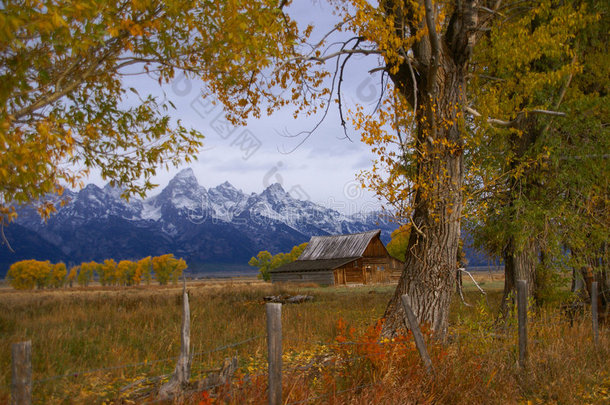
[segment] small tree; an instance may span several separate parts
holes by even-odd
[[[69,272],[67,276],[67,282],[70,288],[72,288],[74,282],[77,278],[80,267],[78,266],[74,266],[72,267],[71,267]]]
[[[136,275],[134,280],[137,285],[140,284],[141,280],[145,281],[148,286],[151,281],[152,277],[151,272],[152,263],[151,256],[149,256],[142,259],[137,262],[137,266]]]
[[[77,280],[78,284],[82,286],[88,286],[93,278],[94,273],[98,273],[100,276],[100,282],[104,285],[102,281],[103,276],[100,274],[101,270],[101,265],[92,260],[91,262],[83,263],[81,264],[79,274],[78,272]]]
[[[175,283],[179,278],[183,271],[183,270],[187,268],[186,262],[182,259],[176,259],[173,254],[166,254],[152,258],[152,264],[156,279],[162,285],[166,285],[170,279]]]
[[[45,262],[33,260],[29,262],[33,269],[33,270],[36,275],[36,285],[38,289],[43,289],[50,285],[50,279],[53,266],[49,261],[43,261]]]
[[[128,285],[128,286],[136,284],[135,280],[138,267],[138,263],[127,260],[123,260],[118,263],[117,269],[118,279],[121,285]],[[139,278],[137,283],[139,285]]]
[[[7,279],[10,285],[14,288],[18,290],[29,290],[34,288],[36,284],[36,274],[34,270],[34,267],[30,265],[31,260],[26,260],[24,261],[20,261],[12,264],[9,269],[7,273]]]
[[[184,259],[175,259],[169,263],[172,265],[171,278],[173,283],[176,284],[181,276],[182,276],[183,272],[187,267],[187,265]]]
[[[270,267],[271,261],[273,257],[270,252],[266,251],[260,251],[255,258],[253,257],[249,260],[248,264],[253,267],[257,267],[259,269],[258,278],[266,281],[270,281]]]
[[[268,251],[260,251],[256,257],[252,257],[248,263],[251,266],[259,268],[258,278],[268,281],[270,280],[270,271],[283,265],[297,260],[307,245],[307,242],[299,245],[294,246],[289,253],[279,253],[275,255],[271,255]]]
[[[117,263],[112,259],[106,259],[102,265],[101,263],[99,270],[104,277],[100,276],[100,283],[102,278],[104,279],[103,285],[117,285],[119,277],[117,270]]]
[[[49,286],[56,288],[60,288],[64,286],[66,282],[67,271],[65,263],[63,262],[52,265],[51,272],[49,278]]]

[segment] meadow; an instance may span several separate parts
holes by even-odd
[[[484,298],[468,280],[464,280],[465,298],[472,306],[464,306],[457,295],[452,306],[450,336],[444,345],[428,339],[428,346],[435,368],[434,375],[426,375],[409,336],[392,342],[380,340],[376,326],[394,289],[394,285],[358,286],[354,287],[278,286],[254,280],[190,282],[188,286],[191,310],[191,344],[194,352],[193,379],[200,379],[211,370],[217,369],[225,358],[238,356],[239,364],[235,387],[183,399],[190,403],[266,403],[265,357],[266,353],[264,295],[305,294],[315,296],[312,302],[284,305],[282,315],[284,347],[284,399],[286,403],[490,403],[601,404],[610,402],[610,340],[607,329],[602,329],[598,346],[593,344],[589,318],[586,313],[571,324],[552,303],[529,314],[530,358],[524,370],[518,366],[516,321],[498,322],[496,317],[503,283],[499,275],[479,274],[478,279],[488,295]],[[143,389],[160,381],[152,378],[171,374],[180,345],[181,290],[179,286],[147,286],[143,287],[95,287],[45,291],[22,292],[0,289],[0,403],[8,402],[11,376],[11,343],[32,339],[33,353],[34,403],[132,403],[134,388]]]

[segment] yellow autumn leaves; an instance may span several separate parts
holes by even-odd
[[[186,262],[182,259],[176,259],[171,253],[159,256],[142,258],[138,261],[122,260],[117,263],[112,259],[108,259],[101,263],[93,261],[82,263],[78,266],[72,266],[68,272],[65,263],[53,264],[49,261],[25,260],[12,264],[7,274],[7,280],[12,287],[19,290],[25,290],[49,288],[61,288],[67,285],[71,287],[76,283],[81,286],[87,286],[96,279],[102,286],[127,286],[138,285],[144,282],[149,285],[154,278],[159,284],[163,285],[171,281],[175,283],[187,267]]]
[[[48,193],[59,193],[65,185],[76,189],[92,169],[99,171],[103,178],[122,188],[124,196],[143,194],[154,186],[150,180],[158,167],[181,164],[194,159],[202,145],[203,134],[193,128],[187,128],[170,114],[171,103],[144,96],[136,98],[131,107],[124,107],[128,89],[123,80],[124,75],[155,73],[157,77],[151,80],[161,86],[183,72],[198,80],[224,104],[232,122],[241,124],[248,115],[260,115],[259,100],[266,99],[273,101],[264,108],[274,108],[284,103],[270,91],[280,83],[292,83],[282,79],[284,71],[267,75],[262,73],[275,61],[289,57],[297,40],[297,25],[281,12],[275,0],[214,2],[155,0],[95,0],[47,2],[8,0],[0,12],[0,83],[0,224],[6,225],[15,219],[15,206],[21,203],[38,203],[42,216],[48,216],[55,208],[47,201]],[[287,63],[286,69],[298,70],[299,63]],[[260,85],[251,87],[252,79]]]

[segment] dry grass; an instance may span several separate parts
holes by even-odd
[[[264,374],[265,352],[265,312],[262,298],[266,295],[285,293],[315,295],[314,302],[297,305],[285,305],[283,309],[283,330],[286,368],[294,370],[286,374],[284,391],[290,402],[320,396],[314,403],[522,403],[593,404],[610,403],[609,339],[607,330],[602,331],[597,349],[591,342],[590,319],[585,317],[572,327],[551,307],[530,315],[530,361],[524,371],[516,365],[516,324],[497,327],[495,316],[502,284],[501,274],[475,273],[477,280],[488,292],[487,299],[482,298],[468,279],[464,279],[466,300],[474,306],[466,307],[455,300],[451,313],[451,336],[446,346],[429,342],[436,369],[434,378],[426,375],[410,342],[380,346],[372,326],[381,316],[394,287],[389,285],[327,288],[311,286],[274,286],[252,280],[209,282],[196,282],[189,285],[192,321],[191,338],[196,353],[254,337],[261,337],[239,346],[197,356],[193,367],[195,376],[217,366],[223,358],[238,354],[242,373],[260,374],[223,399],[229,402],[265,403],[266,398]],[[153,362],[175,356],[179,350],[181,291],[179,287],[147,287],[22,293],[6,290],[0,292],[0,385],[0,403],[7,400],[10,380],[10,343],[32,339],[34,380],[87,370],[143,362],[147,364],[35,383],[34,396],[38,403],[92,403],[117,398],[117,389],[141,378],[170,373],[174,361]],[[348,333],[350,327],[352,331],[349,338],[366,344],[341,346],[330,344]],[[317,364],[304,371],[292,367]],[[339,318],[347,327],[337,329]],[[336,362],[351,357],[350,363]]]
[[[0,385],[0,402],[7,396],[10,379],[10,343],[32,340],[34,379],[38,380],[65,374],[74,374],[81,371],[176,357],[179,350],[179,334],[181,319],[181,288],[152,286],[147,288],[83,289],[71,291],[42,291],[26,292],[6,291],[0,294]],[[390,286],[371,288],[366,287],[345,289],[323,288],[280,287],[258,282],[206,282],[190,284],[188,288],[191,307],[191,343],[196,353],[265,334],[265,314],[263,297],[270,294],[291,293],[306,293],[315,295],[315,302],[297,306],[286,306],[283,311],[286,348],[298,350],[314,342],[329,342],[334,336],[334,324],[340,315],[362,327],[381,315],[391,290]],[[59,383],[122,378],[128,379],[171,372],[173,360],[149,365],[96,373],[82,377],[53,381],[35,386],[35,392],[51,395]],[[265,352],[265,339],[258,339],[237,348],[241,358],[262,356]],[[236,353],[233,349],[198,357],[199,369],[214,367],[223,357]],[[113,385],[96,390],[97,394],[112,393],[117,385]]]

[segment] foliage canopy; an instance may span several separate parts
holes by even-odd
[[[15,217],[14,204],[36,201],[50,192],[61,193],[64,185],[77,186],[91,169],[99,170],[102,177],[123,188],[125,197],[146,191],[152,187],[150,178],[159,166],[175,165],[193,158],[202,144],[202,133],[170,118],[171,101],[162,103],[150,96],[140,96],[134,88],[127,88],[123,79],[126,75],[155,74],[160,85],[169,81],[179,72],[206,82],[208,90],[202,96],[214,92],[222,103],[228,106],[233,120],[243,119],[249,114],[260,114],[259,102],[264,93],[254,91],[252,80],[275,59],[289,53],[296,25],[285,16],[276,1],[205,1],[127,0],[41,1],[8,0],[4,2],[0,14],[0,187],[0,213],[5,224]],[[52,202],[42,200],[39,210],[44,217],[55,209]]]

